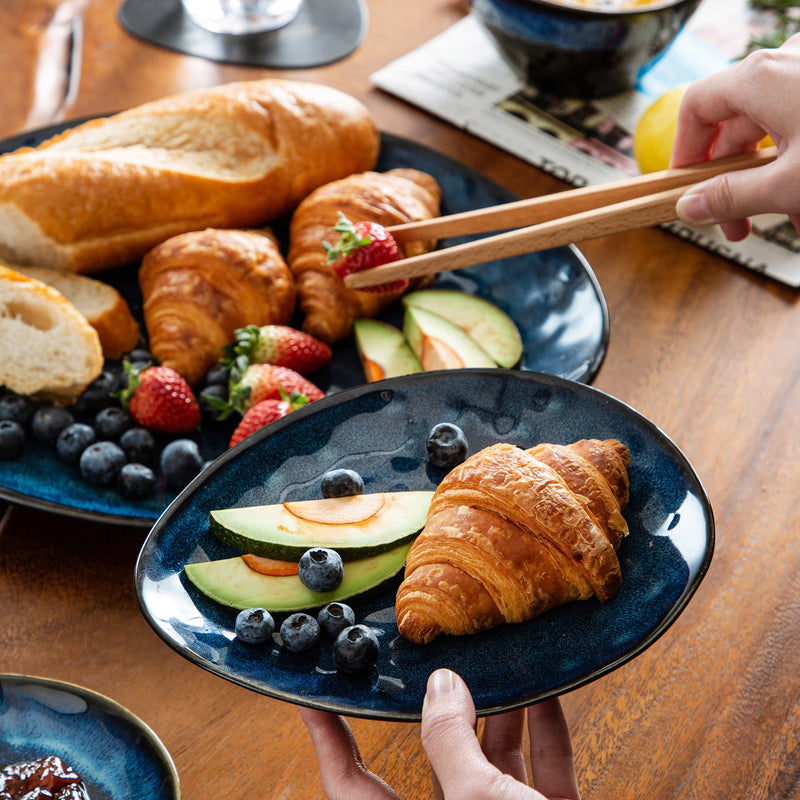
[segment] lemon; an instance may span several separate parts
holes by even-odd
[[[679,109],[688,84],[681,84],[663,94],[648,107],[640,119],[634,132],[633,147],[633,154],[641,173],[645,173],[668,169],[675,136]],[[773,146],[774,142],[766,135],[759,143],[760,148]]]
[[[668,169],[676,131],[679,107],[689,84],[681,84],[664,93],[646,109],[636,126],[633,142],[633,154],[641,172],[645,173]]]

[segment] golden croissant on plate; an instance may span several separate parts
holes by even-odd
[[[332,271],[323,242],[334,244],[339,235],[331,231],[338,221],[340,212],[353,223],[371,221],[388,226],[439,216],[441,191],[434,178],[428,174],[414,169],[394,169],[381,173],[372,171],[355,174],[320,187],[303,200],[293,214],[290,229],[290,245],[287,260],[297,282],[299,307],[303,317],[302,327],[308,333],[331,344],[350,335],[355,318],[375,316],[403,292],[380,293],[346,288],[340,278]],[[408,257],[432,250],[435,242],[416,242],[400,244],[401,256]],[[411,283],[415,288],[432,279],[424,278]]]
[[[248,325],[287,324],[295,308],[296,290],[294,280],[272,234],[260,230],[208,229],[174,236],[148,252],[143,260],[138,275],[143,298],[143,312],[151,352],[158,363],[175,369],[192,385],[198,384],[210,367],[220,359],[223,347],[234,339],[235,330]]]
[[[408,553],[404,578],[396,596],[397,627],[404,637],[418,644],[428,643],[441,634],[461,635],[479,632],[504,622],[522,622],[558,605],[595,596],[602,602],[614,596],[622,580],[616,550],[628,527],[622,513],[628,499],[629,449],[617,440],[582,440],[570,445],[543,444],[527,450],[505,443],[492,445],[473,455],[446,475],[434,494],[425,526]]]

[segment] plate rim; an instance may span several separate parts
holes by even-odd
[[[130,709],[102,693],[79,684],[49,677],[12,672],[0,672],[0,687],[4,681],[18,686],[30,684],[77,695],[95,707],[104,710],[109,707],[132,728],[142,734],[155,755],[167,778],[163,785],[168,790],[171,800],[180,800],[181,794],[179,775],[173,759],[166,747],[152,728]]]
[[[136,599],[142,614],[159,638],[180,655],[209,672],[257,693],[296,705],[304,705],[349,717],[402,722],[420,722],[421,712],[389,711],[354,708],[350,706],[315,700],[304,702],[302,696],[282,691],[268,691],[248,680],[243,680],[203,659],[187,647],[168,637],[152,615],[143,597],[143,581],[146,571],[146,560],[154,556],[156,539],[174,514],[178,514],[201,484],[228,461],[303,418],[319,412],[330,406],[345,403],[368,392],[389,388],[395,383],[431,380],[431,376],[447,377],[447,371],[419,373],[351,387],[324,398],[287,416],[258,431],[218,458],[180,493],[154,524],[144,541],[137,557],[134,570]],[[658,425],[623,401],[604,391],[590,385],[546,373],[497,369],[473,368],[458,371],[463,374],[496,378],[504,373],[510,374],[513,380],[542,382],[595,396],[614,405],[665,444],[684,474],[693,482],[707,523],[702,557],[694,574],[690,573],[678,596],[665,615],[651,631],[627,651],[590,673],[568,681],[553,688],[506,704],[476,708],[477,717],[487,716],[528,706],[545,699],[563,694],[590,683],[624,665],[653,645],[678,619],[701,584],[710,566],[715,548],[716,528],[713,509],[707,492],[698,474],[682,450]]]

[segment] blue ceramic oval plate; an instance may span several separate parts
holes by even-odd
[[[137,717],[108,698],[78,686],[48,679],[3,673],[0,677],[0,767],[55,755],[81,775],[91,800],[176,800],[180,797],[179,780],[170,756],[154,733]]]
[[[592,270],[576,248],[564,247],[449,273],[439,276],[436,286],[461,289],[487,298],[508,312],[523,334],[524,354],[521,367],[591,383],[605,358],[610,325],[605,300]],[[0,462],[0,498],[72,516],[149,528],[175,495],[161,485],[155,496],[145,501],[126,501],[114,490],[93,488],[81,480],[76,467],[66,466],[48,449],[31,442],[20,461]],[[422,146],[394,136],[384,135],[378,170],[410,166],[433,174],[442,188],[444,215],[489,206],[517,199],[506,190],[467,167]],[[335,346],[332,366],[312,377],[327,394],[365,381],[353,340]],[[112,284],[123,294],[140,323],[142,302],[134,267],[96,275]],[[205,427],[196,437],[207,460],[224,451],[233,428],[231,421]],[[37,144],[66,127],[56,126],[0,142],[0,153]],[[399,303],[386,311],[382,318],[398,326],[402,311]],[[465,241],[468,237],[443,241],[443,246]],[[275,232],[285,237],[285,226],[278,225]]]
[[[357,387],[318,401],[268,426],[216,461],[165,512],[144,543],[136,568],[136,591],[142,611],[155,631],[180,654],[207,670],[263,694],[354,716],[401,720],[419,720],[427,676],[437,667],[448,666],[467,681],[481,715],[511,708],[575,688],[622,665],[653,643],[681,613],[710,565],[714,538],[713,515],[706,495],[689,462],[660,430],[626,405],[586,385],[532,372],[496,370],[459,370],[410,376]],[[604,604],[592,600],[562,606],[528,622],[502,626],[473,636],[441,637],[425,647],[411,644],[398,635],[394,612],[395,580],[369,599],[355,602],[356,617],[379,631],[381,650],[376,670],[359,680],[337,674],[327,642],[303,657],[290,654],[277,641],[258,647],[243,645],[234,636],[235,611],[208,600],[187,583],[182,573],[184,564],[238,555],[210,534],[207,517],[212,509],[320,497],[320,477],[332,467],[352,467],[364,477],[366,491],[434,489],[443,473],[428,464],[424,446],[429,428],[443,420],[461,425],[468,439],[470,454],[499,440],[526,447],[543,442],[568,443],[583,438],[618,438],[631,449],[630,500],[625,513],[631,531],[619,550],[623,581],[616,598]]]

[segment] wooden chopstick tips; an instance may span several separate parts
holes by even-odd
[[[361,288],[403,278],[420,277],[631,230],[661,224],[677,219],[675,208],[678,199],[690,186],[722,173],[767,164],[776,157],[775,147],[679,169],[666,170],[600,185],[571,190],[482,209],[390,227],[389,232],[400,242],[422,239],[432,239],[502,230],[506,232],[441,249],[345,276],[344,283],[351,288]]]

